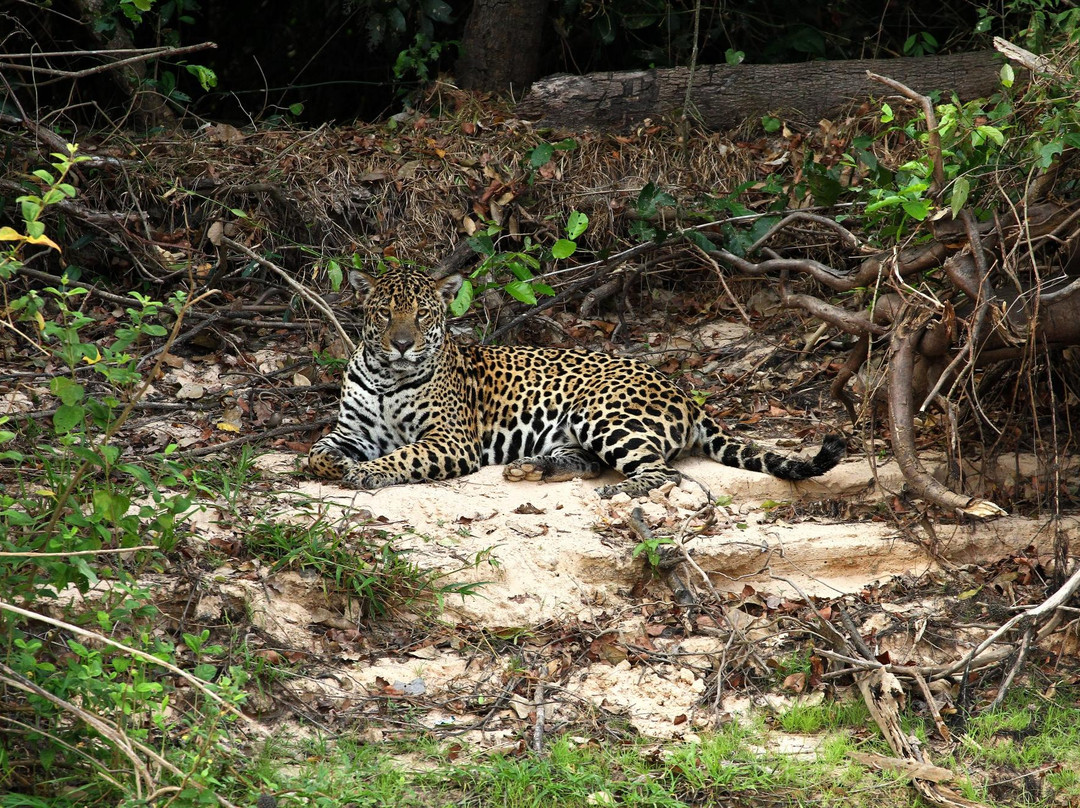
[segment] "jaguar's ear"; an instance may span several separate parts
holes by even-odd
[[[461,287],[464,281],[464,277],[456,273],[436,282],[436,287],[444,299],[448,303],[454,299]]]
[[[374,277],[359,270],[349,270],[348,276],[350,285],[363,296],[367,295],[375,285],[375,281]]]
[[[361,308],[365,308],[368,299],[375,285],[376,281],[375,277],[359,270],[354,269],[349,271],[348,276],[350,286],[356,291],[358,304]]]

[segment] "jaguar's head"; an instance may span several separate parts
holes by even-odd
[[[401,366],[420,363],[437,353],[445,340],[446,308],[449,300],[455,296],[463,281],[461,275],[453,275],[435,282],[418,268],[396,265],[378,277],[356,272],[354,281],[362,291],[365,287],[363,339],[366,355],[381,361]]]

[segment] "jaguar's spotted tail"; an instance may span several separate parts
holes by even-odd
[[[818,476],[832,469],[845,454],[846,442],[839,434],[830,434],[825,437],[821,448],[814,457],[807,459],[781,454],[763,448],[741,439],[725,435],[716,423],[704,417],[699,424],[699,438],[698,445],[702,453],[728,466],[769,474],[780,479],[796,481]]]

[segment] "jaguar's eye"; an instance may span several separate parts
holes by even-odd
[[[386,322],[390,321],[391,317],[391,312],[389,308],[380,308],[376,313],[377,318],[381,320]]]
[[[421,319],[425,319],[430,316],[430,310],[426,308],[417,308],[417,317]]]

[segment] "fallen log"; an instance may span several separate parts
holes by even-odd
[[[790,122],[811,125],[849,105],[852,101],[883,94],[882,87],[868,79],[867,72],[883,73],[923,94],[937,90],[956,93],[963,100],[989,95],[997,89],[1001,59],[992,50],[939,56],[909,57],[881,60],[822,61],[775,65],[705,65],[693,70],[689,110],[705,127],[717,130],[735,128],[749,118],[771,113]],[[545,126],[606,129],[624,129],[651,117],[657,118],[683,108],[692,70],[686,66],[676,68],[574,75],[558,74],[536,81],[516,109],[516,114]]]

